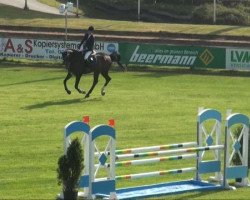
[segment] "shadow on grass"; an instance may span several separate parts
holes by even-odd
[[[215,35],[222,35],[230,31],[235,30],[242,28],[242,26],[234,26],[226,28],[211,32],[208,34]]]
[[[27,84],[39,82],[43,82],[55,80],[60,80],[58,79],[62,80],[66,77],[56,77],[54,78],[50,78],[35,80],[26,81],[14,83],[4,84],[0,84],[0,87],[9,86],[18,85]]]
[[[137,21],[137,14],[136,9],[134,13],[133,10],[129,10],[123,11],[115,9],[113,6],[109,6],[105,3],[98,3],[90,1],[87,1],[83,4],[85,5],[80,4],[81,9],[83,10],[84,16],[89,18],[96,19],[100,18],[98,19],[114,20]],[[109,11],[112,10],[112,12]]]
[[[67,105],[74,104],[78,104],[82,103],[98,101],[102,101],[102,98],[100,97],[96,98],[92,98],[84,99],[84,97],[80,98],[74,99],[64,99],[52,101],[46,101],[42,103],[35,104],[26,106],[21,108],[22,109],[26,110],[39,109],[48,107],[53,106]]]

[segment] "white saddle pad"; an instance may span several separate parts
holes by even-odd
[[[92,51],[87,51],[85,54],[84,59],[87,60],[90,55],[92,55],[96,54],[96,51],[93,51],[93,54]]]

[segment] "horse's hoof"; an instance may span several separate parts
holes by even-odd
[[[70,96],[71,92],[70,90],[66,90],[67,94],[69,94]]]
[[[105,86],[104,86],[101,91],[101,95],[104,96],[106,93]]]
[[[90,95],[88,93],[86,96],[85,94],[85,100],[87,97],[88,99]]]

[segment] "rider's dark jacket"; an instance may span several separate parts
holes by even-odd
[[[94,47],[95,39],[93,35],[93,34],[86,33],[84,36],[84,37],[81,42],[79,47],[81,47],[82,43],[83,45],[83,50],[88,51],[93,51]]]

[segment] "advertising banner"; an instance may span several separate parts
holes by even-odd
[[[6,38],[0,38],[0,58],[15,58],[19,59],[23,58],[27,59],[46,60],[61,60],[61,54],[64,50],[68,48],[77,49],[80,41],[67,41],[67,42],[56,40],[52,40],[30,39],[7,38]],[[109,54],[114,51],[118,51],[118,43],[112,42],[105,42],[97,41],[95,44],[96,51],[100,52],[104,52]]]
[[[226,69],[237,70],[250,70],[250,49],[245,49],[229,48],[231,49],[226,49]]]
[[[225,68],[225,48],[200,47],[188,46],[159,45],[155,44],[144,44],[124,43],[120,43],[119,48],[122,58],[123,63],[130,64],[152,65],[161,66],[161,65],[168,66],[190,67],[201,68]]]
[[[164,45],[156,44],[145,44],[127,43],[123,42],[118,44],[117,42],[107,42],[97,41],[95,44],[96,51],[100,52],[104,52],[108,54],[112,53],[114,51],[119,51],[121,55],[123,63],[128,64],[163,66],[172,66],[198,68],[215,68],[235,70],[250,70],[250,49],[245,48],[223,48],[209,47],[187,46]],[[67,42],[56,40],[27,39],[11,38],[0,38],[0,58],[32,59],[41,60],[61,60],[61,54],[66,48],[78,49],[79,41],[67,41]]]

